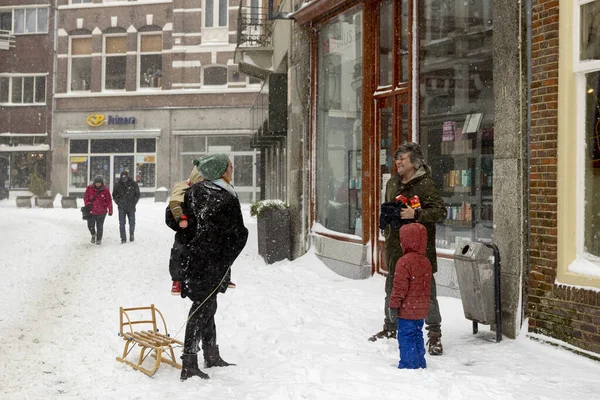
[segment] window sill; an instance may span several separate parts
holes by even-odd
[[[0,103],[0,106],[5,107],[34,107],[38,106],[42,107],[48,105],[45,103]]]
[[[15,36],[23,36],[40,35],[46,35],[49,33],[47,32],[26,32],[22,33],[11,33]]]

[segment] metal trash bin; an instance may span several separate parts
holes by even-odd
[[[491,258],[493,253],[491,248],[482,243],[474,242],[470,242],[465,245],[458,247],[454,252],[455,266],[464,312],[466,318],[475,322],[490,325],[495,322],[495,280],[494,267]]]

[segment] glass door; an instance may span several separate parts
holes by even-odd
[[[94,177],[99,175],[103,177],[104,181],[104,185],[111,189],[111,185],[110,156],[90,156],[90,178],[89,180],[90,184],[93,183]]]

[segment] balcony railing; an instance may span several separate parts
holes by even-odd
[[[0,30],[0,50],[9,50],[10,48],[15,46],[15,39],[14,35],[12,35],[11,31],[5,30]]]
[[[270,47],[271,41],[273,22],[268,17],[268,8],[258,7],[243,6],[241,1],[239,8],[238,17],[237,48],[262,47]]]

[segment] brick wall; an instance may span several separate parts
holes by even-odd
[[[531,228],[529,288],[527,298],[527,313],[529,317],[529,330],[564,341],[580,348],[600,354],[600,292],[581,289],[569,286],[555,286],[557,266],[557,217],[557,187],[558,73],[559,41],[558,42],[559,0],[532,0],[532,61],[530,159],[530,209],[529,213]]]

